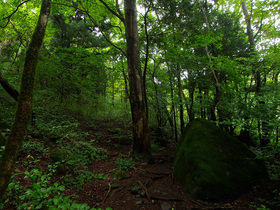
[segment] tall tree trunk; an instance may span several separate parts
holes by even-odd
[[[125,0],[125,30],[127,46],[127,58],[129,79],[130,95],[130,100],[132,116],[133,124],[133,131],[134,141],[133,148],[134,152],[141,153],[150,154],[150,144],[149,129],[149,125],[145,110],[144,94],[142,74],[141,70],[139,42],[138,30],[137,25],[137,19],[136,0]]]
[[[51,5],[51,0],[42,0],[41,10],[38,22],[32,37],[30,44],[26,53],[24,68],[22,78],[17,110],[14,123],[12,127],[11,132],[8,138],[5,151],[1,161],[0,168],[0,202],[2,202],[11,176],[18,153],[22,145],[27,129],[28,122],[31,120],[33,95],[34,87],[35,73],[40,49],[42,44],[50,13]]]

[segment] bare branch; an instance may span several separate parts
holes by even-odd
[[[14,11],[9,15],[5,17],[0,20],[1,21],[8,19],[7,23],[3,26],[0,26],[1,28],[5,28],[9,23],[12,16],[17,12],[20,7],[21,6],[26,3],[30,1],[31,0],[27,0],[25,1],[24,1],[18,5],[16,9],[14,10],[16,11]]]

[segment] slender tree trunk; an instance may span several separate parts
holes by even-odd
[[[211,118],[212,121],[216,121],[216,106],[218,103],[220,99],[221,95],[221,86],[220,86],[218,77],[216,71],[214,70],[213,63],[211,58],[210,53],[208,49],[208,45],[206,42],[205,48],[205,52],[208,58],[209,62],[209,66],[213,75],[214,80],[215,84],[215,88],[216,92],[215,91],[214,99],[210,106],[210,110]],[[209,22],[206,11],[205,10],[201,4],[202,3],[198,2],[200,6],[200,8],[203,13],[207,29],[209,33],[211,30]]]
[[[170,74],[170,79],[171,95],[172,105],[171,109],[173,114],[174,128],[175,141],[178,142],[178,137],[177,128],[176,113],[174,102],[174,96],[173,92],[174,92],[173,88],[173,84],[172,79],[173,79],[171,75],[171,72]]]
[[[195,115],[193,107],[194,103],[194,95],[196,83],[192,77],[191,74],[191,72],[188,72],[189,78],[188,77],[189,81],[189,84],[187,90],[188,88],[189,96],[190,103],[189,107],[187,103],[186,102],[186,107],[189,119],[189,122],[193,121],[195,119]],[[185,99],[186,101],[186,98],[183,92],[182,92]]]
[[[179,70],[177,79],[178,81],[178,89],[179,103],[180,101],[179,107],[180,119],[180,123],[181,133],[183,133],[184,129],[184,113],[182,95],[182,87],[180,74],[179,65],[178,66],[178,72]]]
[[[246,22],[247,34],[252,52],[254,53],[252,54],[254,59],[257,60],[256,51],[256,46],[255,37],[253,33],[251,21],[252,21],[252,14],[249,14],[246,3],[246,0],[241,1],[242,11]],[[263,147],[267,146],[270,141],[268,133],[268,127],[266,122],[261,123],[259,118],[258,123],[258,133],[260,142],[260,146]],[[256,97],[261,96],[261,85],[262,87],[261,80],[261,75],[259,70],[255,62],[252,66],[252,72],[254,77],[255,83],[255,93]],[[260,106],[265,104],[265,102],[261,100],[258,102]],[[251,5],[251,9],[252,7],[254,5]]]
[[[11,132],[8,138],[5,151],[0,165],[0,203],[2,202],[11,176],[18,153],[22,145],[27,129],[28,122],[31,120],[34,85],[36,67],[38,59],[39,51],[43,42],[43,40],[49,17],[51,5],[51,0],[42,0],[41,10],[38,22],[32,37],[31,42],[26,53],[24,68],[22,78],[17,110],[14,123],[12,127]]]
[[[216,117],[216,106],[218,103],[221,97],[221,89],[218,83],[216,83],[215,86],[216,91],[215,93],[213,102],[212,102],[210,107],[211,119],[212,121],[216,121],[217,120]]]
[[[205,119],[205,110],[202,105],[203,105],[202,98],[203,100],[202,91],[202,90],[199,86],[199,93],[200,97],[199,95],[200,103],[200,115],[202,119]]]
[[[127,58],[129,79],[130,95],[130,102],[132,115],[133,125],[133,131],[134,141],[133,148],[134,152],[141,153],[150,154],[150,144],[149,129],[149,125],[145,109],[143,82],[141,68],[140,57],[139,40],[137,24],[137,19],[136,0],[125,0],[125,30],[127,46]]]
[[[249,14],[247,9],[246,0],[244,0],[241,2],[242,10],[246,23],[247,27],[247,33],[249,40],[250,46],[252,50],[255,50],[255,42],[253,32],[251,26],[251,14]]]
[[[127,75],[126,75],[124,66],[122,66],[122,73],[124,78],[125,88],[125,94],[124,101],[127,102],[127,99],[130,98],[128,87],[127,79]]]
[[[146,53],[144,69],[143,80],[144,99],[145,106],[146,110],[146,117],[148,122],[149,120],[149,115],[148,102],[146,86],[146,78],[147,70],[149,55],[149,42],[150,44],[148,30],[147,16],[149,12],[150,8],[150,6],[149,6],[144,16],[145,33],[146,37]]]
[[[115,86],[113,81],[112,88],[112,105],[114,108],[114,103],[115,97],[114,96],[115,92],[114,88],[115,90]]]

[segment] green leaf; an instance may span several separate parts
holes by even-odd
[[[65,190],[65,186],[61,185],[58,187],[58,190],[63,191]]]
[[[59,201],[57,198],[54,198],[53,201],[54,205],[58,205]]]

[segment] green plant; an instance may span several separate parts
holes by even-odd
[[[106,174],[101,173],[99,174],[93,174],[92,172],[83,170],[78,170],[77,173],[78,174],[77,176],[73,176],[69,174],[68,174],[64,177],[63,182],[64,184],[78,189],[82,189],[83,185],[87,182],[94,178],[97,179],[105,179],[107,178]]]
[[[5,201],[5,203],[9,202],[10,200],[10,203],[14,205],[18,205],[19,203],[17,199],[9,199],[12,198],[18,198],[21,194],[23,191],[22,185],[21,187],[19,183],[16,179],[13,179],[9,184],[7,190],[8,190],[7,197]]]
[[[257,207],[257,210],[271,210],[268,208],[264,205],[260,205],[260,207]]]
[[[76,154],[75,155],[70,157],[66,162],[71,165],[76,165],[77,162],[83,165],[89,164],[93,162],[91,161],[98,160],[104,160],[108,159],[107,150],[100,148],[95,147],[89,143],[88,142],[78,141],[73,141],[74,147],[70,145],[66,146],[66,150],[67,148],[72,154]]]
[[[47,200],[47,199],[51,194],[55,194],[60,195],[60,192],[65,190],[65,187],[56,183],[55,182],[53,186],[49,186],[49,182],[51,178],[51,173],[47,174],[43,174],[39,169],[34,169],[29,172],[28,171],[24,172],[25,176],[25,179],[29,179],[32,183],[29,187],[29,188],[24,191],[23,189],[16,180],[14,180],[9,184],[8,189],[7,199],[6,199],[5,203],[9,202],[9,200],[12,200],[12,204],[17,205],[18,209],[30,209],[31,206],[33,210],[34,209],[39,209],[43,207],[48,205],[51,199]],[[14,197],[18,197],[20,199],[13,199]]]
[[[65,187],[56,182],[51,187],[49,184],[51,177],[52,173],[56,171],[56,166],[48,166],[49,172],[50,173],[44,174],[38,169],[34,169],[29,172],[28,171],[24,172],[25,176],[25,179],[29,179],[32,183],[29,188],[24,190],[20,185],[19,182],[14,179],[9,185],[8,187],[7,200],[6,198],[5,203],[9,202],[17,207],[17,209],[40,209],[44,208],[51,209],[66,209],[64,210],[73,209],[89,209],[96,210],[95,208],[91,208],[86,204],[78,204],[77,202],[73,201],[67,196],[63,196],[62,192],[65,190]],[[3,202],[0,207],[4,206]],[[112,208],[108,208],[105,210],[109,210]]]
[[[5,146],[0,146],[0,159],[1,159],[3,154],[5,150]]]
[[[157,152],[162,151],[166,148],[160,146],[159,144],[153,143],[151,145],[152,150],[156,151]]]
[[[128,160],[120,158],[116,161],[115,165],[116,167],[117,168],[122,169],[127,171],[133,169],[137,163],[132,161],[132,158],[128,159]]]
[[[34,139],[30,139],[25,141],[24,141],[21,149],[21,153],[23,151],[27,151],[27,153],[31,153],[29,152],[32,151],[39,152],[44,154],[46,153],[46,149],[44,145],[44,142],[40,141],[39,142],[37,141],[32,140]]]
[[[274,180],[278,180],[280,177],[280,163],[279,159],[280,151],[280,146],[273,143],[272,143],[266,147],[254,150],[257,155],[257,158],[262,159],[266,162],[267,170],[268,168],[268,173],[271,179]]]

